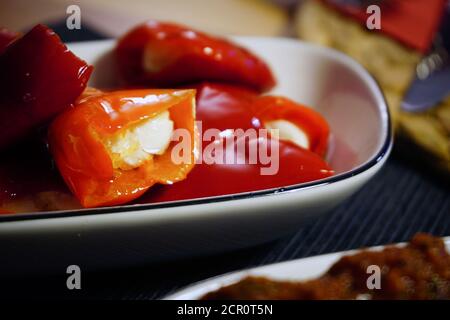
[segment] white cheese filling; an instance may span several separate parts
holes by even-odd
[[[174,128],[174,124],[168,111],[165,111],[156,117],[145,120],[133,127],[124,129],[105,141],[105,145],[112,157],[113,167],[128,170],[136,168],[140,166],[145,162],[152,159],[154,155],[160,155],[164,153],[169,146]]]
[[[276,121],[265,122],[264,124],[265,128],[271,130],[271,134],[281,140],[286,140],[291,142],[303,148],[308,149],[310,148],[310,142],[308,136],[301,128],[286,120],[274,120]]]

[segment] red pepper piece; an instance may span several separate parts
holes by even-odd
[[[216,81],[242,85],[261,92],[268,90],[275,85],[275,80],[268,66],[259,58],[247,50],[224,39],[210,36],[192,29],[172,24],[150,21],[133,29],[120,40],[116,49],[118,65],[124,79],[130,84],[136,85],[169,86],[205,81]]]
[[[279,143],[279,171],[274,175],[261,175],[261,168],[266,166],[258,164],[247,164],[243,165],[229,164],[217,164],[209,165],[204,163],[196,165],[187,179],[176,184],[160,186],[152,190],[143,197],[142,203],[171,201],[242,193],[281,187],[322,179],[332,176],[334,172],[321,157],[314,153],[280,140]]]
[[[122,204],[137,198],[156,183],[170,184],[183,180],[194,166],[197,149],[195,129],[195,90],[179,90],[155,89],[153,90],[127,90],[89,96],[81,100],[77,105],[58,116],[50,126],[49,135],[50,149],[60,172],[69,187],[84,207],[92,207]],[[177,143],[171,142],[163,154],[151,156],[130,169],[117,165],[116,159],[122,160],[117,151],[108,147],[108,141],[119,139],[132,149],[136,145],[125,138],[130,130],[136,129],[138,125],[159,115],[165,111],[169,112],[171,120],[174,124],[174,129],[183,128],[190,134],[189,162],[177,163],[172,160],[172,150]]]
[[[252,105],[259,95],[253,91],[248,89],[234,86],[214,83],[205,83],[195,87],[197,90],[196,120],[201,121],[203,130],[212,128],[222,130],[237,128],[245,129],[253,128],[257,129],[262,127],[260,121],[256,118],[252,109]]]
[[[6,147],[30,133],[33,129],[45,123],[71,105],[83,91],[92,71],[92,67],[69,51],[56,34],[46,26],[37,25],[29,32],[9,45],[0,57],[0,148]]]
[[[310,108],[297,103],[287,98],[274,96],[264,96],[257,99],[253,104],[254,115],[264,123],[277,120],[286,120],[299,127],[308,137],[310,145],[308,149],[323,157],[327,150],[330,130],[327,121],[317,112]]]
[[[4,51],[9,44],[19,36],[19,34],[9,30],[5,28],[1,28],[0,26],[0,54]]]

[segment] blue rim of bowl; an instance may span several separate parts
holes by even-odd
[[[380,113],[385,114],[386,124],[385,128],[386,132],[385,139],[379,151],[368,161],[354,169],[347,172],[319,180],[282,187],[260,190],[256,191],[233,194],[201,198],[190,199],[155,203],[93,208],[68,210],[5,214],[0,215],[0,223],[5,222],[16,222],[28,220],[37,220],[55,218],[61,218],[119,213],[134,211],[141,211],[145,210],[197,205],[231,201],[281,194],[289,192],[332,184],[344,180],[362,173],[373,167],[388,155],[393,144],[393,134],[390,111],[388,107],[386,98],[377,80],[361,66],[357,64],[365,71],[367,75],[374,83],[378,90],[383,102],[384,111],[382,108]]]

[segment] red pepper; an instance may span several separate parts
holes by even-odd
[[[222,84],[212,83],[205,83],[196,86],[197,92],[196,120],[202,121],[202,130],[215,129],[223,130],[237,128],[245,130],[251,128],[258,129],[262,127],[260,121],[256,118],[252,108],[253,103],[260,96],[252,90],[240,87]]]
[[[323,157],[327,150],[330,130],[327,121],[317,112],[310,108],[297,103],[287,98],[274,96],[264,96],[255,100],[253,104],[254,115],[264,123],[277,120],[286,120],[297,126],[307,134],[310,145],[308,149]]]
[[[205,197],[218,196],[276,188],[323,179],[332,176],[334,172],[323,159],[313,152],[297,147],[292,144],[280,140],[279,145],[280,159],[278,172],[274,175],[261,175],[261,168],[266,166],[258,164],[247,164],[243,165],[229,164],[197,164],[189,175],[188,179],[173,185],[164,185],[151,190],[142,197],[139,201],[143,203],[172,201],[186,199],[193,199]]]
[[[248,161],[249,157],[248,149],[239,151],[239,149],[233,151],[238,153],[237,158],[245,158],[245,164],[208,164],[204,162],[196,165],[187,179],[176,184],[155,187],[138,200],[142,203],[171,201],[241,193],[287,186],[326,178],[332,176],[334,172],[321,156],[309,150],[298,147],[292,143],[279,140],[279,170],[273,175],[261,175],[261,168],[269,166],[260,163],[252,164]],[[296,104],[286,99],[278,105],[274,103],[275,97],[260,97],[253,92],[237,87],[210,83],[197,86],[197,120],[202,122],[202,130],[217,128],[222,131],[229,129],[262,129],[262,120],[258,119],[258,112],[267,119],[272,119],[270,111],[273,111],[274,118],[278,118],[278,110],[284,110],[286,116],[294,115],[293,119],[302,124],[309,120],[314,121],[310,126],[319,125],[319,129],[309,132],[315,141],[322,141],[325,137],[328,127],[322,118],[310,109]],[[262,148],[271,148],[262,144],[258,138],[249,140],[246,145],[257,143]],[[207,147],[210,142],[203,141],[203,148]],[[234,149],[225,149],[225,153]]]
[[[122,204],[137,198],[145,192],[156,183],[170,184],[184,179],[195,164],[196,142],[194,131],[195,109],[195,90],[132,90],[93,95],[81,100],[78,104],[57,117],[52,124],[49,131],[49,143],[51,151],[61,174],[69,187],[84,207],[91,207]],[[171,143],[166,151],[160,155],[156,155],[134,168],[124,168],[116,165],[114,161],[114,153],[107,146],[106,141],[120,133],[133,128],[145,121],[160,115],[163,111],[168,111],[176,129],[185,128],[192,138],[190,144],[189,162],[177,164],[173,161],[171,153],[176,142]]]
[[[330,131],[327,121],[317,112],[310,108],[295,102],[287,98],[275,96],[260,96],[254,92],[243,88],[228,85],[204,83],[196,87],[197,91],[197,120],[202,121],[203,130],[210,128],[216,128],[220,130],[233,129],[240,128],[245,130],[249,128],[259,129],[264,127],[264,123],[277,120],[286,120],[297,126],[307,134],[310,144],[308,149],[322,157],[326,154]]]
[[[0,26],[0,54],[4,51],[9,44],[19,36],[19,34],[9,30],[5,28],[1,28]]]
[[[137,27],[128,33],[119,41],[116,52],[119,69],[124,79],[130,84],[140,84],[156,86],[170,86],[203,81],[217,81],[241,85],[259,91],[267,91],[275,85],[275,80],[268,66],[260,59],[247,50],[224,39],[210,36],[192,29],[172,24],[151,21]]]
[[[92,67],[69,51],[56,34],[50,29],[42,25],[38,25],[22,37],[12,42],[0,56],[0,148],[6,147],[30,133],[33,129],[48,121],[71,105],[83,91],[92,71]]]

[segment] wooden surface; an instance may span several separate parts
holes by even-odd
[[[107,36],[115,37],[121,35],[131,27],[143,21],[150,19],[167,20],[182,23],[209,32],[220,34],[275,36],[284,33],[287,23],[287,14],[279,7],[269,1],[259,0],[140,0],[41,0],[37,1],[23,0],[0,0],[0,25],[15,30],[24,30],[38,23],[49,23],[63,19],[67,16],[66,11],[68,5],[75,4],[80,6],[82,26],[90,28]]]

